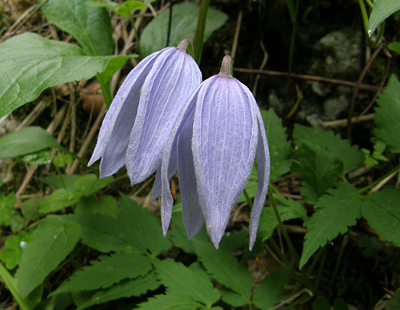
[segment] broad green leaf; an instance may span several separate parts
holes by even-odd
[[[330,310],[331,308],[328,299],[322,296],[317,296],[317,297],[314,302],[313,306],[313,310]]]
[[[91,265],[83,268],[83,269],[76,272],[54,292],[50,295],[57,295],[61,293],[95,290],[107,288],[125,279],[133,279],[140,276],[143,277],[152,269],[151,261],[141,253],[122,253],[116,253],[110,256],[101,256],[98,261],[90,261]]]
[[[288,279],[289,274],[291,269],[291,264],[287,264],[287,265],[277,271],[273,273],[267,278],[262,281],[259,286],[255,292],[253,297],[253,301],[256,306],[261,309],[269,309],[275,306],[282,298],[281,294]]]
[[[223,251],[223,249],[217,250],[215,248],[211,242],[202,242],[195,240],[193,240],[194,247],[200,261],[215,280],[241,295],[244,303],[249,304],[251,297],[251,289],[252,283],[251,276],[246,267],[238,262],[236,258],[229,252]]]
[[[47,198],[42,202],[39,209],[39,213],[44,214],[55,212],[67,207],[71,206],[77,203],[82,196],[81,192],[76,191],[72,192],[65,189],[57,189]]]
[[[86,0],[50,0],[41,8],[46,17],[54,24],[64,31],[70,34],[79,42],[86,54],[94,56],[109,55],[113,54],[113,49],[114,45],[112,37],[112,29],[110,16],[106,9],[97,7],[88,6]]]
[[[193,41],[195,34],[200,8],[197,4],[187,2],[185,3],[175,4],[173,7],[171,31],[169,45],[177,47],[181,41],[185,39]],[[142,32],[141,39],[141,49],[144,56],[147,56],[154,52],[162,49],[166,46],[167,40],[167,32],[169,20],[169,9],[167,9],[151,21]],[[227,15],[221,12],[211,8],[209,8],[207,14],[206,27],[204,37],[205,42],[213,32],[224,24],[227,19]]]
[[[396,310],[400,309],[400,289],[397,289],[394,294],[393,298],[391,300],[390,299],[386,305],[385,309],[388,310]]]
[[[307,218],[307,212],[303,205],[291,199],[287,199],[283,197],[278,195],[274,195],[275,200],[279,203],[277,207],[282,221],[285,221],[297,218],[300,218],[304,220]],[[271,237],[275,228],[277,227],[278,223],[276,218],[275,213],[272,207],[264,208],[259,222],[258,235],[264,241]]]
[[[335,157],[341,160],[344,165],[343,173],[345,174],[353,170],[357,169],[364,160],[364,154],[358,149],[357,145],[351,146],[349,140],[341,139],[339,135],[335,135],[332,131],[324,131],[320,128],[316,128],[304,126],[295,123],[293,134],[296,146],[301,146],[302,143],[309,143],[317,145],[326,150]]]
[[[31,199],[26,200],[22,203],[21,210],[22,214],[27,221],[31,220],[35,220],[39,218],[39,213],[38,213],[40,206],[44,199],[45,198],[40,198],[36,197]]]
[[[368,27],[368,33],[370,37],[372,34],[378,26],[380,24],[387,18],[392,14],[399,10],[400,10],[400,2],[397,0],[375,0],[374,3],[373,9],[369,20]]]
[[[21,296],[26,297],[36,287],[43,282],[47,275],[57,267],[74,248],[80,237],[80,232],[79,225],[73,222],[64,223],[60,216],[49,216],[42,222],[38,226],[31,236],[31,240],[23,251],[17,276],[17,282],[19,286]]]
[[[376,137],[387,144],[387,150],[394,153],[400,153],[400,124],[398,120],[400,119],[400,83],[394,75],[392,75],[389,80],[388,84],[379,96],[377,100],[379,107],[375,108],[376,113],[374,119],[377,128],[373,131]]]
[[[80,175],[50,175],[45,177],[44,178],[43,176],[42,181],[50,186],[57,188],[64,188],[70,191],[75,191],[76,189],[75,184],[74,186],[75,181],[79,179]]]
[[[74,183],[76,189],[80,191],[81,191],[83,196],[89,196],[95,193],[103,187],[109,184],[113,181],[113,177],[112,176],[100,179],[95,175],[93,174],[89,174],[81,176]]]
[[[22,247],[24,247],[30,239],[30,235],[25,232],[22,232],[17,235],[12,235],[8,237],[5,243],[5,247],[0,251],[0,260],[5,263],[7,268],[11,270],[15,268],[19,263],[21,258],[22,252]]]
[[[62,146],[58,144],[54,137],[47,131],[40,127],[32,126],[34,127],[26,127],[19,130],[10,133],[1,138],[0,139],[0,158],[16,157],[22,155],[39,151],[48,148],[53,148],[62,149]]]
[[[265,127],[268,141],[271,160],[271,180],[277,179],[285,173],[289,171],[292,162],[290,158],[291,152],[290,143],[287,139],[286,131],[284,127],[283,129],[281,118],[280,120],[273,109],[266,110],[268,111],[262,110],[261,112]]]
[[[400,195],[400,190],[387,186],[381,190],[370,194],[367,196],[362,206],[361,212],[363,217],[367,220],[369,225],[383,238],[388,241],[393,243],[396,246],[400,246],[400,211],[399,207]]]
[[[338,176],[342,175],[343,169],[343,163],[333,154],[318,144],[312,144],[309,142],[304,141],[300,148],[295,153],[295,160],[292,169],[294,173],[298,173],[302,180],[302,185],[304,188],[300,189],[301,194],[305,202],[311,204],[315,204],[318,198],[324,194],[326,190],[332,187]]]
[[[81,310],[94,305],[103,303],[108,301],[113,300],[135,296],[139,296],[144,294],[150,290],[156,290],[160,285],[157,280],[153,272],[149,272],[145,277],[139,277],[134,279],[124,280],[117,284],[108,288],[98,291],[91,296],[88,300],[78,306],[77,310]]]
[[[205,272],[192,270],[191,268],[185,267],[182,263],[173,261],[172,259],[167,259],[165,260],[153,260],[153,265],[155,266],[157,277],[167,288],[167,294],[174,294],[190,296],[194,302],[198,302],[205,305],[209,308],[220,298],[220,294],[217,289],[214,289],[212,283]]]
[[[126,56],[89,56],[85,55],[84,51],[77,46],[67,43],[49,40],[33,33],[25,33],[16,36],[0,44],[0,74],[2,78],[0,82],[0,117],[37,98],[46,88],[55,86],[64,83],[85,79],[90,79],[98,73],[106,70],[107,66],[112,59],[121,57],[126,60],[130,57]]]
[[[393,43],[389,43],[387,47],[388,47],[389,50],[398,54],[400,54],[400,43],[398,42],[391,42]]]
[[[338,184],[336,189],[330,189],[327,191],[330,195],[325,195],[320,198],[315,206],[315,212],[307,223],[306,225],[309,230],[305,237],[305,241],[302,254],[300,261],[300,268],[302,268],[307,262],[311,256],[319,247],[323,247],[326,243],[334,239],[339,233],[343,234],[347,232],[349,226],[355,225],[357,220],[361,215],[362,202],[361,197],[353,186],[347,183],[342,182]]]
[[[89,214],[96,214],[96,213],[110,216],[116,219],[119,214],[119,210],[117,200],[111,196],[103,195],[99,198],[94,195],[90,195],[92,196],[83,197],[79,200],[76,208],[75,213],[80,215]]]
[[[202,308],[201,304],[193,300],[190,296],[186,295],[182,295],[175,293],[173,294],[168,294],[166,295],[160,294],[148,299],[148,301],[143,303],[139,304],[140,310],[152,310],[156,309],[161,310],[197,310]]]
[[[26,222],[21,216],[19,212],[15,209],[14,205],[17,203],[16,198],[14,193],[7,195],[0,194],[0,225],[4,224],[11,227],[11,229],[14,233],[20,231],[24,226]]]
[[[115,13],[122,16],[127,17],[129,17],[132,11],[141,10],[146,8],[146,6],[143,2],[139,1],[128,0],[120,4],[121,3],[110,1],[96,0],[92,0],[87,3],[87,5],[91,6],[102,7],[109,9],[110,9]]]

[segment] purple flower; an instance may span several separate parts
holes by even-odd
[[[100,177],[110,176],[116,172],[125,164],[132,184],[136,184],[145,180],[160,167],[163,148],[171,128],[190,94],[200,85],[202,79],[200,70],[191,56],[186,53],[186,47],[191,43],[187,40],[183,40],[177,48],[169,47],[150,55],[141,61],[129,74],[118,91],[102,123],[97,144],[90,160],[89,165],[101,158],[100,169]]]
[[[199,230],[205,221],[208,234],[217,249],[227,225],[230,214],[238,198],[245,187],[251,172],[256,154],[258,169],[258,191],[251,214],[250,229],[250,250],[253,246],[256,238],[258,224],[267,193],[270,171],[270,159],[265,130],[260,112],[254,97],[248,88],[230,75],[230,57],[225,55],[220,73],[204,81],[191,96],[187,101],[171,130],[163,152],[161,172],[157,177],[161,178],[162,190],[161,201],[163,230],[165,235],[168,229],[172,211],[173,200],[169,187],[169,179],[178,168],[182,203],[183,220],[188,237],[192,238]]]

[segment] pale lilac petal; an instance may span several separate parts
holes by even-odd
[[[176,148],[173,148],[171,153],[168,171],[168,180],[171,180],[174,174],[176,173],[178,169]],[[152,193],[151,200],[155,200],[157,197],[161,195],[162,188],[161,179],[161,169],[158,169],[156,175],[152,190]]]
[[[200,205],[195,174],[191,144],[192,144],[193,124],[194,113],[191,113],[184,121],[182,128],[180,129],[177,141],[178,164],[179,182],[181,195],[182,211],[182,215],[185,228],[187,234],[190,240],[195,234],[197,234],[204,222],[204,219]]]
[[[143,84],[146,77],[153,65],[155,60],[160,52],[157,52],[143,59],[129,74],[119,89],[103,121],[96,146],[88,165],[89,166],[99,159],[109,148],[108,155],[111,155],[109,145],[112,140],[112,149],[116,149],[113,156],[116,156],[116,163],[112,163],[108,160],[113,157],[108,156],[102,163],[103,169],[101,177],[107,176],[112,174],[122,166],[129,137],[136,115],[140,89]]]
[[[226,228],[231,211],[237,199],[244,188],[250,175],[255,156],[258,133],[258,127],[256,115],[253,111],[253,107],[247,93],[243,90],[242,85],[239,81],[233,78],[214,76],[208,80],[209,84],[203,86],[200,92],[194,118],[192,149],[198,187],[200,204],[202,208],[208,231],[212,241],[217,248]]]
[[[157,59],[143,86],[136,120],[130,136],[130,140],[126,156],[126,163],[128,174],[131,180],[131,184],[135,184],[145,180],[160,167],[161,163],[162,151],[170,130],[174,123],[176,118],[189,95],[200,85],[201,79],[201,73],[192,57],[186,53],[174,47],[172,51],[162,53]]]
[[[259,133],[258,137],[257,154],[258,182],[258,188],[256,197],[253,206],[249,228],[250,234],[250,242],[249,247],[251,251],[256,239],[259,221],[267,194],[269,182],[270,174],[270,157],[268,145],[266,137],[265,129],[261,114],[255,101],[254,102],[255,108],[257,116]]]
[[[171,194],[169,180],[170,180],[169,175],[171,160],[171,153],[176,152],[177,142],[177,138],[180,131],[184,123],[184,120],[188,119],[194,113],[196,101],[197,100],[198,90],[196,90],[192,95],[186,102],[184,106],[177,117],[175,122],[173,126],[170,131],[169,136],[164,147],[162,155],[161,176],[162,193],[161,194],[161,215],[162,225],[164,236],[167,234],[168,229],[171,218],[172,212],[173,202],[173,198]]]

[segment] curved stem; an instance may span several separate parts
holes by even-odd
[[[199,16],[196,32],[193,44],[194,44],[195,50],[195,60],[198,65],[200,64],[203,46],[205,28],[206,24],[206,20],[208,8],[209,6],[210,0],[202,0]]]

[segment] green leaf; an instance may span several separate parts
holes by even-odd
[[[200,271],[196,271],[183,265],[182,263],[176,262],[171,259],[167,259],[165,260],[153,260],[157,275],[157,277],[167,288],[167,294],[185,295],[190,297],[193,301],[205,305],[209,308],[220,298],[220,294],[217,289],[214,289],[212,284],[205,272]]]
[[[99,190],[113,181],[113,177],[112,176],[100,179],[95,175],[93,174],[88,174],[86,175],[80,176],[75,182],[74,184],[76,189],[80,191],[81,191],[83,196],[89,196],[95,193]]]
[[[302,196],[305,202],[311,204],[315,204],[318,198],[324,194],[328,189],[332,187],[339,175],[342,175],[343,167],[342,161],[329,151],[317,144],[312,144],[309,142],[304,141],[302,145],[295,153],[295,160],[293,166],[293,172],[299,174],[302,180],[303,189],[300,189]]]
[[[14,233],[20,231],[24,226],[26,222],[21,216],[19,212],[13,207],[17,203],[16,199],[15,194],[12,193],[7,196],[0,194],[0,225],[4,224],[11,227],[11,229]]]
[[[35,127],[26,127],[21,129],[17,131],[12,132],[6,135],[0,139],[0,158],[16,157],[22,155],[39,151],[48,148],[53,148],[62,149],[62,146],[58,144],[54,137],[48,132],[42,128],[34,126]]]
[[[367,220],[369,225],[383,238],[388,241],[393,243],[396,246],[400,246],[400,210],[399,208],[400,190],[387,186],[381,190],[367,195],[361,210],[362,216]]]
[[[21,257],[22,253],[22,249],[21,244],[25,245],[30,240],[30,236],[26,232],[22,232],[17,235],[12,235],[8,237],[5,243],[5,247],[0,251],[0,260],[5,263],[7,268],[11,270],[15,268],[19,264]]]
[[[249,180],[247,184],[245,189],[250,198],[252,198],[256,197],[257,192],[258,188],[258,183],[253,181]],[[239,197],[237,201],[237,203],[240,203],[247,202],[247,200],[243,192]]]
[[[101,256],[98,261],[91,261],[91,266],[87,266],[75,273],[55,291],[50,295],[52,296],[57,295],[62,293],[94,290],[107,288],[125,279],[133,279],[140,276],[143,277],[152,269],[151,261],[141,253],[125,253],[121,252],[108,256]]]
[[[113,49],[114,45],[112,37],[112,29],[110,16],[105,8],[93,7],[86,5],[87,1],[83,0],[50,0],[41,8],[46,17],[54,24],[64,31],[70,34],[79,42],[86,54],[94,56],[107,55],[113,54]]]
[[[376,113],[374,119],[377,128],[373,131],[376,137],[387,144],[387,150],[394,153],[400,153],[400,124],[398,121],[400,118],[400,83],[394,75],[392,75],[389,80],[388,84],[378,98],[377,101],[379,107],[375,108]]]
[[[164,295],[160,294],[161,295],[156,295],[152,298],[149,298],[147,302],[139,304],[139,309],[144,310],[152,310],[156,309],[161,310],[196,310],[201,309],[202,305],[199,303],[194,301],[191,297],[187,295],[171,294]]]
[[[330,304],[328,299],[322,296],[317,296],[317,297],[314,302],[313,306],[313,310],[331,310]]]
[[[146,8],[146,5],[143,4],[143,2],[139,1],[128,0],[122,3],[121,4],[116,2],[110,1],[96,0],[92,0],[87,3],[87,5],[91,6],[102,7],[109,9],[110,9],[115,13],[122,16],[126,17],[130,16],[132,11],[141,10]]]
[[[398,42],[391,42],[393,43],[389,43],[387,47],[388,47],[389,50],[398,54],[400,54],[400,43]]]
[[[263,280],[255,292],[253,299],[254,305],[261,309],[269,309],[275,306],[282,298],[281,294],[288,279],[289,274],[291,269],[291,264],[287,264],[287,265],[275,272],[271,274],[271,276]]]
[[[381,23],[392,14],[399,10],[400,10],[400,2],[397,0],[375,0],[372,12],[369,20],[368,27],[368,33],[370,37],[380,23]]]
[[[117,200],[111,196],[102,196],[98,198],[94,195],[92,195],[87,197],[83,197],[79,200],[76,208],[75,213],[80,215],[89,214],[101,214],[110,216],[116,219],[119,214],[119,210]]]
[[[193,41],[195,34],[200,8],[197,4],[187,2],[185,3],[175,4],[173,7],[171,31],[169,45],[177,47],[182,40],[187,39]],[[151,21],[142,32],[140,44],[143,56],[147,56],[154,52],[162,49],[166,46],[167,38],[167,32],[169,20],[169,9],[167,9]],[[211,34],[213,32],[224,24],[227,19],[227,15],[221,12],[209,7],[207,15],[206,26],[204,37],[205,42]]]
[[[22,203],[21,210],[23,216],[24,216],[27,221],[31,220],[35,220],[39,218],[39,213],[38,213],[40,206],[44,199],[45,198],[40,198],[36,197],[31,199],[26,200]]]
[[[0,82],[0,117],[37,98],[46,88],[55,86],[64,83],[85,79],[90,79],[98,73],[105,70],[111,60],[117,57],[121,57],[126,60],[130,57],[124,56],[89,56],[85,55],[84,51],[77,46],[67,43],[49,40],[33,33],[25,33],[16,36],[0,44],[0,74],[2,78]]]
[[[394,294],[393,298],[391,300],[390,299],[386,305],[386,310],[396,310],[400,309],[400,289],[397,289]]]
[[[300,147],[303,143],[307,143],[318,145],[327,150],[331,154],[342,161],[344,165],[343,173],[345,174],[358,168],[364,160],[364,155],[358,148],[356,145],[351,146],[349,140],[341,139],[339,135],[335,135],[332,131],[323,131],[320,127],[316,128],[304,126],[295,123],[293,135],[296,145]]]
[[[218,250],[217,251],[211,242],[204,242],[193,240],[194,247],[200,261],[215,280],[242,296],[243,304],[250,304],[252,280],[251,276],[247,269],[244,265],[239,263],[235,257],[231,253],[227,252],[222,249]]]
[[[46,164],[51,163],[51,159],[52,153],[50,150],[43,150],[38,152],[24,155],[23,155],[18,159],[26,163],[38,165],[42,165]]]
[[[290,143],[287,139],[286,131],[284,127],[283,129],[281,118],[280,120],[273,109],[266,110],[261,110],[263,120],[266,131],[270,154],[271,160],[271,181],[279,178],[285,173],[289,171],[292,162],[290,158],[291,152]]]
[[[297,218],[302,218],[300,219],[306,220],[307,216],[307,212],[303,205],[291,199],[287,199],[283,197],[278,195],[274,195],[275,200],[279,203],[277,207],[282,221],[285,221]],[[264,241],[271,237],[275,228],[277,227],[278,223],[273,208],[267,207],[262,209],[263,211],[259,223],[258,234],[261,238],[263,242]]]
[[[146,293],[148,291],[157,289],[160,285],[157,280],[154,273],[150,271],[145,277],[139,277],[134,279],[124,280],[117,284],[106,289],[98,291],[91,296],[88,300],[78,306],[77,310],[81,310],[93,305],[100,304],[108,301],[113,300],[135,296],[139,296]]]
[[[58,211],[66,207],[72,206],[72,205],[76,204],[81,197],[82,196],[81,192],[76,191],[72,192],[65,189],[57,189],[46,199],[42,202],[39,209],[39,213],[46,214]]]
[[[329,195],[325,195],[320,198],[315,206],[315,212],[307,223],[306,225],[309,230],[305,237],[305,241],[302,254],[300,261],[300,268],[302,268],[307,262],[313,253],[328,242],[335,238],[339,233],[343,234],[347,232],[348,226],[352,226],[356,224],[356,221],[361,215],[362,202],[361,197],[353,186],[347,183],[342,182],[338,184],[336,189],[329,189],[328,191]]]
[[[74,248],[80,237],[79,225],[73,222],[70,222],[65,224],[59,216],[49,216],[42,222],[38,226],[31,236],[31,240],[23,251],[17,276],[17,282],[19,286],[21,296],[26,297],[36,287],[43,282],[47,275],[57,267]]]
[[[72,192],[76,190],[76,188],[74,184],[76,180],[78,180],[80,176],[78,175],[48,175],[50,176],[43,177],[42,180],[45,183],[53,187],[58,188],[64,188],[64,184],[66,189]]]
[[[67,164],[71,164],[73,160],[71,155],[66,153],[59,153],[53,158],[52,162],[56,167],[60,168],[64,168]]]

